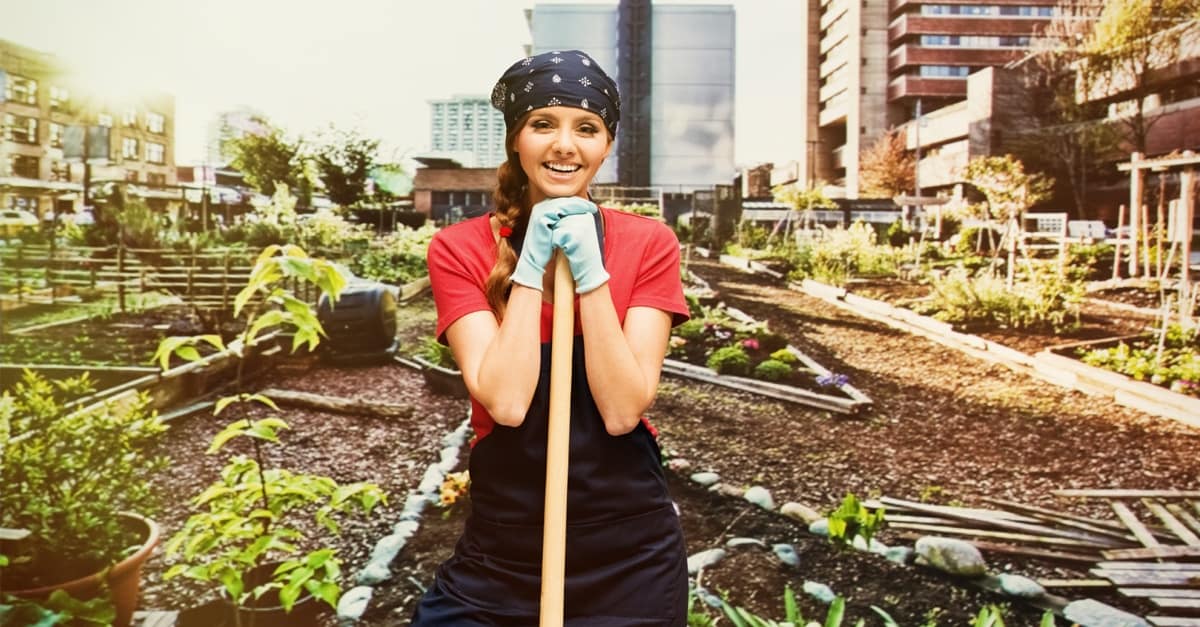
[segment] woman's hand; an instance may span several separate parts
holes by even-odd
[[[607,283],[610,277],[604,266],[595,216],[589,214],[576,214],[560,218],[552,230],[553,246],[562,249],[568,260],[576,285],[576,293],[581,294],[588,293]]]
[[[554,247],[552,231],[561,219],[568,216],[584,216],[590,223],[594,214],[598,212],[597,206],[589,200],[578,197],[563,197],[543,200],[533,206],[522,245],[521,253],[514,272],[511,278],[512,282],[542,291],[543,277]]]

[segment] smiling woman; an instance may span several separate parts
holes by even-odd
[[[688,318],[680,280],[678,240],[665,224],[629,213],[599,208],[589,200],[588,186],[610,152],[621,111],[616,85],[586,52],[565,49],[525,58],[514,63],[495,86],[491,103],[505,114],[507,161],[499,167],[494,213],[444,228],[429,245],[428,264],[438,319],[435,336],[450,346],[472,399],[472,423],[476,436],[470,459],[472,512],[454,555],[444,563],[412,618],[414,626],[537,624],[542,581],[543,515],[555,510],[546,503],[551,328],[555,311],[547,300],[555,276],[549,260],[557,249],[566,259],[575,282],[577,319],[571,352],[569,465],[556,478],[566,475],[565,579],[548,575],[543,597],[556,596],[542,624],[680,626],[686,623],[686,558],[680,524],[667,489],[654,429],[642,415],[655,396],[671,327]],[[547,556],[564,548],[547,542]]]

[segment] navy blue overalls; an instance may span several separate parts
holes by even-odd
[[[587,384],[581,336],[576,336],[573,359],[564,622],[571,627],[672,627],[686,625],[687,573],[683,538],[661,466],[659,447],[644,421],[631,433],[615,437],[607,433]],[[436,579],[416,609],[412,624],[426,626],[538,625],[549,385],[549,342],[542,345],[542,368],[532,404],[522,425],[514,428],[497,425],[473,447],[470,458],[472,512],[452,557],[438,568]]]

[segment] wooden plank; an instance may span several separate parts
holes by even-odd
[[[1200,498],[1200,490],[1180,490],[1168,489],[1164,490],[1116,489],[1061,489],[1052,491],[1055,496],[1068,497],[1119,499],[1156,498]]]
[[[1159,542],[1153,535],[1137,518],[1127,505],[1119,501],[1111,501],[1110,505],[1118,517],[1131,531],[1134,535],[1144,546],[1151,547],[1161,546]]]
[[[1167,597],[1200,599],[1200,590],[1195,589],[1171,588],[1153,588],[1131,587],[1122,587],[1117,590],[1123,595],[1131,597],[1156,597],[1165,598]]]
[[[23,541],[31,535],[31,531],[26,529],[8,528],[0,528],[0,541],[13,542]]]
[[[1200,521],[1181,506],[1177,504],[1166,504],[1166,508],[1193,531],[1200,534]]]
[[[1037,583],[1045,588],[1107,588],[1113,586],[1112,582],[1105,579],[1049,579],[1038,579]]]
[[[1148,509],[1163,522],[1165,526],[1181,540],[1186,544],[1190,546],[1200,546],[1200,538],[1194,533],[1182,522],[1161,504],[1145,498],[1143,502]]]
[[[1200,563],[1194,563],[1148,562],[1120,561],[1104,561],[1097,564],[1098,568],[1117,570],[1144,570],[1163,571],[1200,572]]]
[[[1094,564],[1097,560],[1097,556],[1093,553],[1080,553],[1036,548],[995,543],[979,540],[968,540],[978,549],[992,553],[999,553],[1012,554],[1063,562]]]
[[[1150,600],[1159,607],[1172,608],[1200,609],[1200,598],[1193,599],[1169,597],[1151,597]]]
[[[1200,618],[1177,617],[1157,616],[1145,616],[1146,620],[1156,627],[1200,627]]]
[[[173,627],[177,624],[179,611],[136,611],[133,616],[133,623],[134,627]]]
[[[1180,546],[1159,546],[1143,548],[1103,550],[1101,553],[1105,559],[1112,560],[1166,559],[1195,558],[1200,558],[1200,547]]]
[[[1093,569],[1088,572],[1094,576],[1106,578],[1119,586],[1126,585],[1144,585],[1200,587],[1200,573],[1192,572],[1164,572],[1140,570],[1127,570]]]
[[[947,516],[951,513],[963,515],[969,515],[1021,522],[1035,523],[1039,520],[1033,517],[1011,512],[978,508],[967,508],[937,505],[913,502],[894,498],[885,497],[878,500],[868,500],[863,502],[864,507],[871,509],[882,507],[890,512],[897,510],[932,513],[942,516]]]
[[[1097,549],[1102,548],[1090,543],[1067,538],[1044,536],[1029,534],[980,529],[911,523],[888,523],[888,527],[900,529],[909,529],[949,534],[1001,539],[1018,542],[1025,542]]]
[[[1118,521],[1090,518],[1031,505],[996,498],[984,497],[984,501],[1022,511],[1038,519],[1052,519],[1060,524],[1077,523],[1085,526],[1079,528],[1090,530],[1096,533],[1106,533],[1103,529],[1108,529],[1107,533],[1114,534],[1114,536],[1136,541],[1132,535],[1124,533],[1128,529]]]
[[[1070,530],[1056,529],[1040,525],[1007,520],[988,514],[981,515],[974,512],[966,512],[952,508],[922,504],[883,497],[879,500],[886,505],[898,504],[912,511],[938,514],[965,521],[983,523],[987,525],[1011,531],[1028,533],[1038,537],[1054,537],[1075,540],[1074,545],[1102,548],[1119,546],[1123,543],[1107,537]]]

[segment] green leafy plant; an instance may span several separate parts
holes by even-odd
[[[422,349],[419,354],[423,359],[432,364],[445,368],[458,371],[458,367],[450,347],[440,342],[435,338],[431,336],[427,336],[422,339]]]
[[[885,521],[885,512],[883,508],[877,508],[873,513],[862,504],[854,494],[848,493],[839,507],[829,514],[828,519],[829,536],[830,540],[840,545],[845,546],[852,544],[856,537],[861,537],[868,545],[871,540],[882,527]]]
[[[929,314],[942,321],[960,324],[979,324],[1004,328],[1025,329],[1046,329],[1058,332],[1068,331],[1077,327],[1080,319],[1080,307],[1084,294],[1084,284],[1060,276],[1055,272],[1044,269],[1032,273],[1027,279],[1010,286],[1005,279],[989,271],[974,276],[964,268],[951,269],[945,275],[931,279],[932,299],[913,306],[918,313]]]
[[[8,589],[27,589],[60,583],[97,572],[123,559],[129,549],[145,540],[123,522],[120,512],[136,510],[150,516],[157,510],[149,479],[168,462],[148,450],[166,428],[149,406],[149,397],[140,394],[127,404],[103,404],[81,409],[69,409],[63,398],[84,396],[94,391],[93,381],[86,375],[53,382],[27,370],[11,391],[0,395],[0,450],[3,454],[0,475],[0,527],[27,530],[31,535],[7,555],[1,555],[0,572]]]
[[[740,346],[728,346],[715,350],[708,359],[705,365],[720,374],[739,375],[745,375],[749,373],[750,365],[750,358],[744,349]]]
[[[1115,347],[1080,350],[1080,358],[1084,363],[1123,374],[1138,381],[1145,381],[1168,388],[1176,392],[1193,396],[1200,396],[1200,332],[1193,328],[1186,328],[1176,324],[1159,330],[1153,335],[1137,341],[1118,343]]]
[[[791,365],[782,361],[774,359],[768,359],[761,362],[754,367],[753,374],[755,378],[773,382],[781,380],[790,375],[793,369]]]
[[[76,599],[63,590],[54,590],[45,601],[36,601],[0,594],[0,626],[12,626],[49,627],[55,625],[70,625],[76,627],[84,627],[88,625],[111,625],[116,619],[116,611],[105,595],[86,600]],[[4,563],[0,559],[0,567]]]
[[[366,252],[355,256],[351,264],[352,271],[358,276],[387,283],[400,284],[407,283],[427,275],[426,252],[429,244],[437,229],[432,223],[417,229],[401,228],[374,242]]]
[[[282,606],[289,612],[304,591],[334,607],[339,597],[340,562],[333,548],[319,547],[301,555],[301,547],[318,543],[314,530],[338,533],[337,515],[358,511],[368,514],[386,498],[378,487],[369,483],[339,484],[329,477],[264,467],[264,445],[283,445],[278,434],[289,425],[275,414],[256,419],[251,407],[277,412],[279,408],[269,397],[243,390],[243,371],[247,353],[273,328],[294,329],[292,351],[307,343],[309,351],[316,347],[324,333],[311,307],[282,287],[293,279],[310,283],[335,302],[346,281],[331,263],[309,257],[298,246],[268,246],[258,258],[245,287],[235,296],[234,317],[246,316],[239,346],[231,347],[239,357],[236,381],[237,393],[217,400],[214,416],[236,407],[243,413],[213,438],[207,454],[216,454],[235,440],[248,441],[252,455],[234,454],[220,472],[219,478],[192,501],[199,510],[167,544],[168,556],[182,558],[165,573],[164,580],[182,575],[198,580],[220,582],[233,604],[244,606],[274,590]],[[156,358],[165,368],[171,354],[190,361],[200,358],[195,345],[206,342],[222,350],[221,339],[215,336],[171,337],[161,342]],[[266,582],[250,581],[249,572],[280,561]],[[316,525],[298,526],[295,518],[311,514]]]

